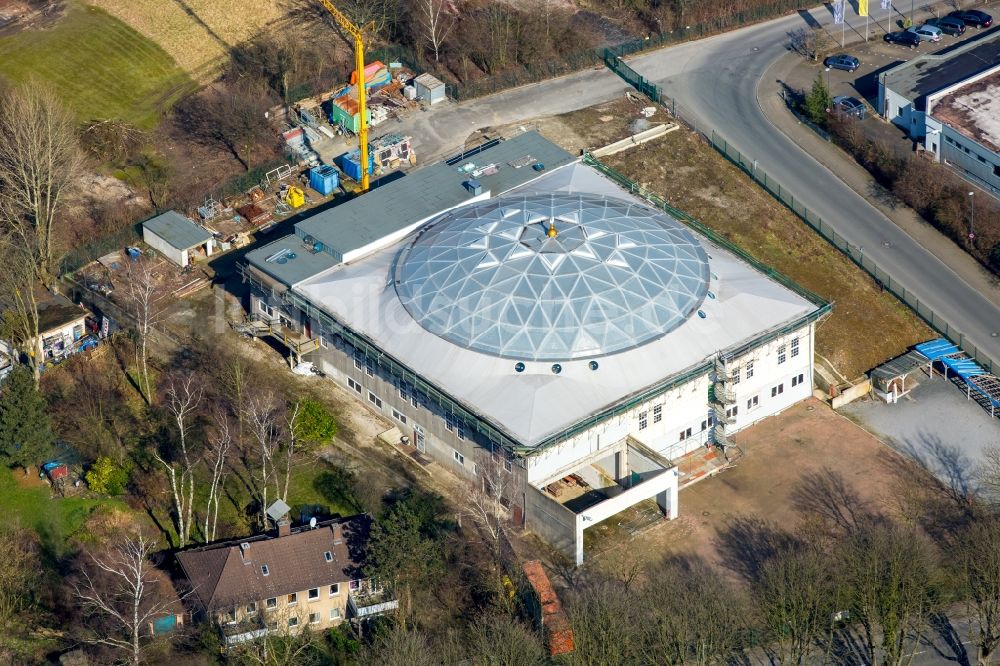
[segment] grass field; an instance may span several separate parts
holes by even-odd
[[[252,37],[268,25],[281,20],[289,9],[279,0],[256,0],[252,2],[237,0],[109,0],[91,0],[91,4],[101,8],[130,26],[150,40],[159,45],[192,77],[203,82],[213,77],[230,48]]]
[[[0,38],[0,75],[16,82],[38,81],[52,86],[82,121],[114,117],[123,118],[143,128],[155,127],[162,111],[180,96],[194,89],[195,83],[164,50],[119,20],[99,9],[68,1],[65,14],[48,28],[27,30]]]
[[[0,470],[0,524],[16,523],[36,531],[46,546],[60,552],[68,546],[67,540],[79,531],[93,510],[102,505],[110,505],[124,507],[124,503],[102,498],[68,497],[52,497],[52,490],[48,485],[32,479],[16,479],[14,475],[22,475],[20,470],[14,471],[4,468]]]

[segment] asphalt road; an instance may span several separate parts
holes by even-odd
[[[636,57],[628,63],[638,72],[661,85],[665,93],[676,99],[680,115],[705,133],[714,130],[765,170],[855,247],[864,248],[864,255],[876,263],[1000,365],[1000,338],[990,335],[1000,331],[1000,309],[859,195],[789,139],[763,115],[757,97],[757,86],[772,64],[787,52],[788,32],[807,25],[807,19],[827,26],[833,22],[828,10],[824,6],[811,11]]]

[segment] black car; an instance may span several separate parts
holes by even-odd
[[[915,48],[920,44],[921,40],[920,36],[911,31],[904,31],[900,32],[894,32],[885,34],[884,41],[888,43]]]
[[[828,57],[824,61],[824,66],[830,68],[853,72],[860,67],[860,61],[856,57],[845,54],[840,54]]]
[[[942,32],[951,36],[961,36],[966,30],[966,26],[964,22],[957,18],[952,16],[947,16],[942,18],[932,18],[927,20],[926,24],[938,27]]]
[[[948,16],[953,17],[963,22],[968,25],[972,25],[981,28],[988,28],[992,23],[992,16],[981,11],[977,10],[962,11],[952,11]]]

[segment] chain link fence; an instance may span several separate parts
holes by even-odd
[[[713,148],[742,170],[813,229],[872,277],[881,288],[890,292],[909,307],[931,327],[960,347],[990,373],[994,374],[994,360],[968,340],[962,332],[951,324],[869,257],[864,256],[863,248],[850,243],[819,216],[807,208],[802,202],[795,199],[794,194],[757,166],[756,162],[733,147],[713,130],[709,139]]]

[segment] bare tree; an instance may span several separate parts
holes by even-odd
[[[127,536],[102,556],[89,555],[89,565],[83,568],[77,581],[73,583],[74,594],[85,612],[96,624],[86,637],[87,642],[104,645],[125,653],[128,663],[139,666],[146,646],[142,642],[143,629],[152,621],[165,613],[171,604],[170,596],[158,589],[163,577],[156,576],[149,559],[156,543],[140,534]]]
[[[203,534],[206,542],[213,542],[216,537],[218,513],[221,496],[221,488],[224,484],[228,469],[228,456],[232,441],[229,424],[229,420],[223,413],[216,417],[215,423],[216,427],[214,432],[208,437],[205,459],[210,475],[204,520]]]
[[[444,43],[449,37],[457,22],[457,15],[452,0],[413,0],[413,12],[422,32],[422,36],[433,52],[435,62],[439,61],[440,50]]]
[[[1000,519],[991,517],[975,522],[958,536],[959,579],[962,583],[970,617],[975,617],[977,630],[976,638],[979,664],[992,663],[994,654],[1000,643]]]
[[[162,298],[152,268],[152,261],[146,258],[127,262],[123,287],[127,310],[134,320],[137,339],[136,344],[136,365],[140,374],[138,382],[146,404],[152,404],[152,393],[148,365],[148,345],[155,327],[160,321],[164,308]]]
[[[897,526],[875,523],[858,530],[847,538],[842,551],[842,575],[848,589],[850,617],[861,625],[864,657],[871,666],[882,664],[897,666],[910,656],[906,651],[906,639],[922,629],[933,606],[932,581],[935,563],[926,542],[914,532]],[[910,654],[919,644],[913,641]]]
[[[167,471],[171,489],[178,535],[179,547],[183,548],[188,543],[191,527],[194,500],[195,478],[195,467],[198,462],[190,450],[189,433],[194,416],[201,403],[203,394],[200,381],[194,374],[188,374],[180,378],[173,379],[168,386],[166,393],[166,408],[175,423],[178,432],[177,449],[167,460],[159,450],[154,449],[153,455]]]
[[[0,635],[11,637],[19,635],[22,630],[30,626],[30,611],[33,606],[34,589],[39,581],[37,537],[29,530],[15,525],[0,528],[0,550],[4,554],[0,561]]]
[[[501,542],[505,527],[509,519],[509,513],[505,505],[509,505],[510,486],[513,475],[505,470],[502,458],[487,453],[481,457],[477,467],[478,484],[470,488],[463,503],[465,513],[472,518],[485,536],[489,539],[494,556],[499,559],[501,555]]]
[[[37,277],[46,287],[51,287],[57,275],[55,248],[57,226],[65,197],[78,175],[81,163],[74,119],[50,90],[33,83],[0,91],[0,220],[6,233],[13,234],[34,258]]]
[[[272,138],[266,114],[272,102],[265,88],[248,81],[237,81],[230,84],[207,89],[179,103],[174,111],[174,119],[184,131],[203,143],[225,147],[246,170],[250,170],[259,147]]]
[[[279,425],[275,396],[270,393],[261,393],[248,398],[245,403],[244,419],[249,432],[249,441],[243,450],[243,459],[253,482],[253,489],[259,504],[260,525],[263,529],[267,525],[268,487],[273,480],[275,484],[275,493],[279,490],[273,463],[279,444]]]
[[[25,354],[37,387],[39,380],[42,360],[39,342],[40,330],[39,305],[38,301],[40,288],[37,279],[37,261],[32,248],[22,243],[18,237],[8,236],[0,236],[0,259],[3,263],[4,269],[0,275],[0,300],[6,307],[3,313],[2,330],[3,337],[16,349],[20,349]]]
[[[283,463],[284,464],[283,477],[283,485],[280,489],[279,496],[282,500],[287,500],[290,481],[291,471],[293,463],[293,457],[296,450],[297,438],[299,422],[302,412],[302,405],[301,401],[295,401],[286,416],[286,420],[288,441],[285,447]]]

